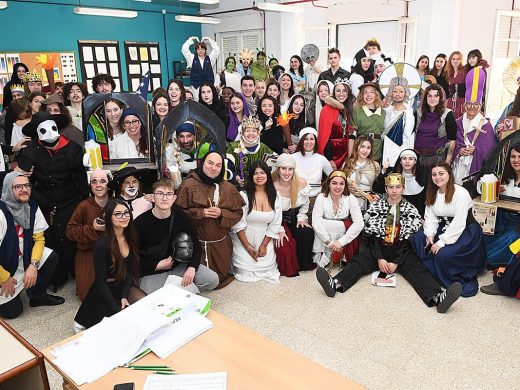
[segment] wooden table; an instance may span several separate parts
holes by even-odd
[[[497,202],[491,203],[485,203],[481,201],[481,197],[479,196],[473,199],[474,204],[475,203],[487,205],[491,205],[496,206],[503,209],[516,212],[520,212],[520,202],[516,202],[512,201],[504,200],[499,199]]]
[[[0,319],[0,389],[5,390],[49,390],[49,385],[43,355],[29,343],[4,321]]]
[[[226,371],[228,375],[228,389],[335,389],[364,389],[364,387],[331,370],[248,329],[217,312],[211,311],[208,316],[215,326],[163,360],[151,353],[134,364],[143,365],[167,364],[179,373],[197,373]],[[64,378],[64,389],[95,390],[111,390],[116,383],[134,382],[136,390],[142,389],[147,376],[150,372],[118,368],[93,383],[77,386],[53,364],[52,348],[70,341],[74,336],[42,351],[46,359]]]

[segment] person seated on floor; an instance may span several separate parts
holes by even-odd
[[[297,276],[299,270],[306,271],[314,268],[312,249],[314,234],[312,227],[308,222],[307,211],[309,207],[309,200],[310,188],[306,181],[295,174],[296,161],[293,155],[285,153],[279,156],[276,163],[276,170],[272,175],[275,188],[279,194],[282,211],[282,225],[279,233],[279,237],[275,242],[275,251],[279,270],[282,276]]]
[[[279,238],[278,234],[281,228],[282,212],[280,197],[274,186],[269,168],[264,161],[254,161],[250,167],[246,190],[240,194],[244,200],[242,219],[232,227],[233,252],[232,257],[232,271],[237,280],[245,282],[252,282],[263,280],[274,283],[278,283],[280,274],[277,267],[276,256],[274,249],[273,241]]]
[[[341,261],[343,257],[347,262],[359,251],[359,241],[358,237],[363,228],[363,218],[357,199],[349,191],[347,184],[347,177],[343,171],[335,170],[329,175],[321,193],[316,199],[312,215],[312,224],[315,234],[313,248],[314,262],[323,268],[333,260]]]
[[[65,302],[63,298],[47,294],[46,290],[50,283],[55,269],[58,264],[58,257],[56,253],[45,247],[44,232],[48,226],[42,213],[35,201],[31,199],[31,186],[27,177],[16,171],[7,174],[4,179],[0,205],[0,316],[9,319],[15,318],[22,314],[23,308],[20,292],[25,288],[29,297],[29,303],[30,307],[59,305]]]
[[[515,256],[503,273],[498,273],[493,276],[494,283],[480,287],[480,292],[491,295],[495,295],[514,296],[520,299],[520,258]],[[518,246],[513,250],[518,253]]]
[[[443,287],[447,288],[455,282],[459,282],[462,286],[462,296],[467,297],[475,295],[478,290],[477,274],[484,268],[485,253],[484,249],[482,228],[475,219],[472,212],[473,204],[471,197],[466,189],[455,184],[454,176],[449,164],[444,161],[438,161],[433,167],[428,180],[425,205],[426,204],[424,228],[415,233],[410,239],[413,250]]]
[[[108,170],[99,169],[92,172],[90,179],[90,184],[91,196],[87,199],[79,203],[68,222],[66,230],[66,235],[69,240],[76,243],[76,250],[74,262],[74,266],[76,285],[76,293],[81,300],[84,300],[95,278],[95,273],[93,259],[93,247],[97,240],[104,234],[105,230],[104,209],[111,197],[112,192],[109,187],[109,182],[112,175]]]
[[[125,201],[128,205],[132,213],[134,219],[152,208],[153,196],[150,194],[144,194],[142,190],[145,181],[153,176],[156,171],[149,169],[138,169],[132,166],[128,166],[115,172],[113,178],[110,182],[110,187],[114,192],[114,197]],[[153,183],[153,179],[149,181]]]
[[[126,203],[120,199],[112,199],[107,204],[105,210],[105,235],[100,237],[93,246],[93,255],[95,274],[95,279],[79,309],[74,319],[73,329],[76,333],[99,323],[105,317],[112,316],[147,295],[137,287],[139,273],[139,260],[137,240],[131,212]]]
[[[400,153],[393,170],[394,173],[399,173],[405,178],[405,184],[402,196],[416,207],[422,217],[424,216],[425,204],[424,206],[425,194],[425,178],[420,166],[417,164],[418,158],[417,153],[412,149],[405,149]],[[379,189],[376,190],[376,186],[374,183],[374,189],[379,193]]]
[[[274,152],[267,146],[260,141],[260,136],[262,129],[260,121],[257,117],[249,116],[242,120],[240,128],[240,140],[229,143],[227,151],[235,168],[234,177],[235,175],[237,183],[240,188],[244,188],[248,179],[248,174],[253,163],[259,160],[263,161],[269,157],[269,155],[274,155]]]
[[[353,149],[353,153],[346,162],[343,171],[346,173],[348,189],[357,199],[362,210],[366,210],[369,202],[378,200],[377,196],[371,194],[373,184],[377,179],[381,180],[382,176],[381,169],[379,163],[373,159],[373,140],[368,136],[364,135],[356,138]]]
[[[334,297],[337,291],[344,292],[353,286],[363,275],[378,271],[386,275],[398,272],[409,282],[426,305],[430,307],[436,306],[439,313],[445,313],[449,308],[460,296],[462,288],[460,283],[454,282],[448,289],[444,291],[428,270],[411,249],[409,239],[410,235],[418,231],[421,226],[421,217],[417,209],[402,196],[405,185],[405,178],[400,173],[392,173],[385,178],[385,188],[387,197],[371,204],[366,214],[368,218],[365,225],[365,231],[369,244],[361,253],[353,257],[341,271],[333,277],[321,266],[316,271],[316,276],[328,297]]]
[[[197,238],[197,233],[193,226],[189,217],[182,210],[172,209],[175,198],[174,185],[170,179],[162,179],[153,184],[152,189],[154,200],[154,207],[138,217],[135,222],[139,242],[141,275],[140,288],[148,294],[153,292],[162,287],[170,275],[175,275],[182,278],[182,286],[187,287],[193,292],[198,292],[197,288],[203,291],[208,291],[216,288],[219,282],[218,274],[200,263],[202,251],[200,242]]]
[[[520,213],[507,210],[502,208],[498,208],[496,216],[494,235],[484,235],[484,246],[486,253],[486,268],[494,270],[508,266],[516,256],[509,249],[509,245],[520,238],[520,233],[518,229],[520,226]],[[520,198],[520,143],[515,143],[510,149],[507,154],[506,161],[502,177],[502,182],[499,191],[504,195],[516,198]]]
[[[217,152],[209,152],[202,159],[196,171],[191,172],[178,189],[175,206],[183,211],[189,216],[196,231],[198,239],[203,245],[203,258],[206,266],[217,273],[219,277],[219,288],[224,287],[234,279],[230,273],[231,257],[233,246],[229,233],[232,226],[236,224],[242,218],[242,207],[244,203],[235,186],[224,180],[225,167],[223,157]]]

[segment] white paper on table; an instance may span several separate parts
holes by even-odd
[[[213,324],[210,320],[193,310],[189,311],[185,310],[175,317],[172,323],[163,331],[145,341],[145,345],[153,351],[158,356],[163,359],[167,357],[181,347],[201,334],[213,327]]]
[[[166,327],[173,320],[145,306],[137,307],[132,306],[102,321],[93,327],[83,332],[83,335],[64,346],[53,351],[56,358],[53,362],[61,369],[78,385],[95,381],[115,368],[124,364],[137,354],[148,336]]]
[[[143,390],[214,390],[227,390],[227,372],[213,372],[211,373],[191,374],[169,375],[148,375]]]

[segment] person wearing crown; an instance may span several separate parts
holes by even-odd
[[[200,42],[197,37],[192,36],[186,40],[182,47],[181,51],[185,58],[188,65],[191,69],[190,74],[190,86],[195,89],[195,96],[198,96],[198,89],[200,85],[205,82],[212,84],[215,84],[215,76],[213,66],[220,53],[220,49],[217,42],[207,37],[203,37]],[[190,52],[190,47],[193,43],[196,55]],[[211,52],[207,55],[208,43],[211,48]]]
[[[415,119],[411,107],[407,105],[411,92],[406,78],[397,76],[391,79],[389,88],[386,96],[390,99],[391,105],[385,108],[384,135],[382,164],[391,167],[395,166],[398,156],[403,150],[413,148],[415,140],[414,128],[415,126]]]
[[[252,73],[252,69],[250,65],[253,63],[253,53],[250,49],[244,48],[246,49],[242,49],[239,53],[239,62],[240,62],[237,66],[237,70],[240,74],[242,77],[247,75],[251,75]]]
[[[458,282],[454,282],[444,291],[428,270],[411,249],[409,239],[410,235],[418,231],[421,226],[421,218],[416,208],[402,197],[405,183],[404,177],[398,173],[392,173],[385,178],[385,189],[387,197],[371,204],[366,214],[365,233],[368,238],[369,245],[359,254],[353,257],[341,271],[333,277],[323,267],[318,267],[315,275],[328,297],[334,297],[337,291],[344,293],[354,285],[363,275],[379,271],[379,278],[385,278],[389,275],[399,272],[411,285],[427,306],[431,307],[436,306],[438,313],[445,313],[450,307],[461,295],[461,286]]]
[[[260,135],[262,128],[260,121],[257,117],[251,116],[245,116],[239,128],[240,139],[230,143],[227,149],[227,153],[233,166],[232,168],[233,172],[233,176],[236,176],[236,182],[240,188],[244,188],[248,177],[249,167],[257,160],[271,160],[276,154],[267,146],[260,142]]]
[[[463,178],[480,170],[486,156],[492,151],[496,144],[496,139],[493,128],[488,119],[486,119],[482,113],[482,101],[484,94],[486,76],[486,72],[480,67],[475,67],[469,71],[466,77],[466,89],[464,109],[464,114],[456,120],[457,128],[453,167],[456,184],[462,185]]]

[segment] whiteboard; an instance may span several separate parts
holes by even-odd
[[[349,71],[351,67],[355,54],[364,46],[369,38],[375,38],[381,44],[381,50],[386,56],[392,58],[395,62],[397,58],[398,29],[399,25],[397,20],[389,21],[367,22],[359,23],[341,24],[337,25],[337,46],[341,53],[341,67]]]

